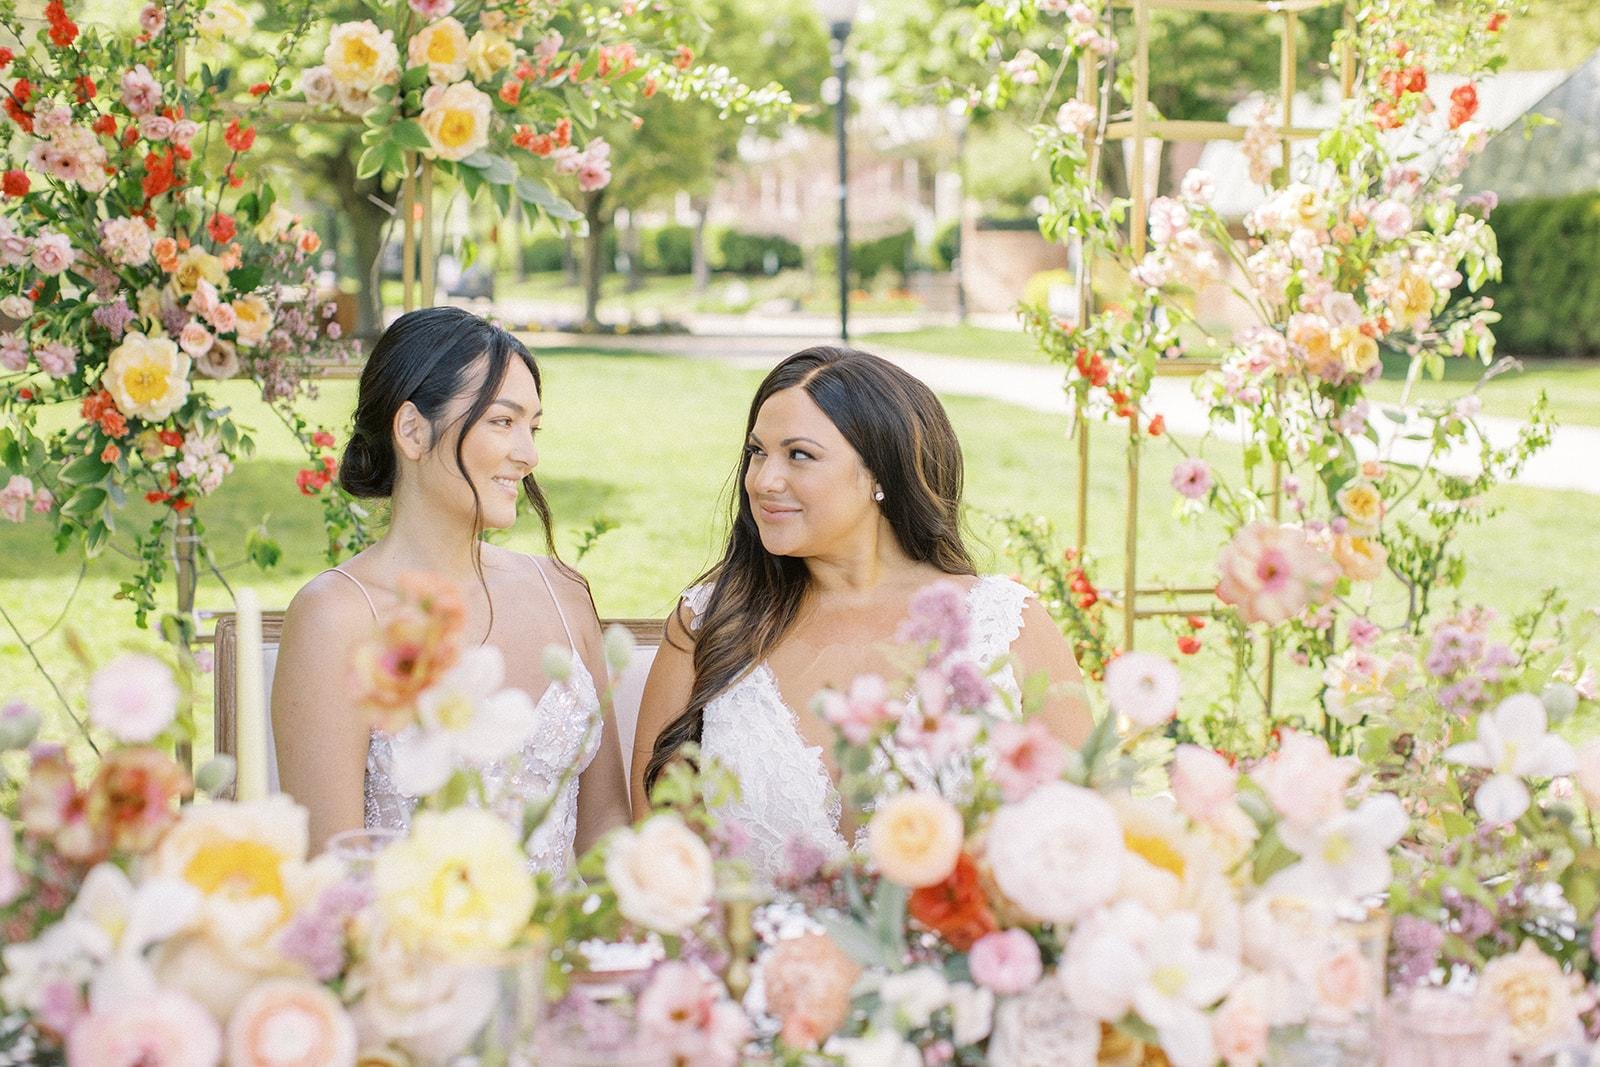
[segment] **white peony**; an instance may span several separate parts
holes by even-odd
[[[632,922],[664,934],[681,934],[707,914],[715,887],[712,858],[705,844],[674,814],[657,814],[636,829],[620,829],[611,842],[605,862],[606,877],[615,892],[621,913]]]
[[[1018,803],[1001,806],[994,818],[987,836],[987,858],[999,888],[1010,901],[1039,920],[1061,923],[1072,922],[1110,900],[1119,886],[1124,851],[1121,828],[1112,805],[1091,790],[1059,781],[1044,784]]]

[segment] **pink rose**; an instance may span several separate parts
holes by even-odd
[[[198,124],[192,120],[186,119],[180,119],[175,123],[170,139],[179,146],[187,146],[199,130]]]
[[[34,306],[32,301],[28,298],[19,294],[14,294],[0,299],[0,313],[11,319],[22,320],[26,319],[33,314]]]
[[[181,330],[178,339],[179,346],[186,352],[195,357],[199,357],[205,354],[211,347],[214,339],[212,334],[202,325],[191,319]]]
[[[1173,472],[1171,482],[1174,490],[1187,499],[1196,500],[1203,498],[1209,493],[1213,485],[1213,478],[1208,464],[1203,460],[1196,458],[1186,458],[1177,463]]]
[[[1220,754],[1195,745],[1185,744],[1177,748],[1170,773],[1170,782],[1176,804],[1184,813],[1197,822],[1210,822],[1220,817],[1234,801],[1239,775]]]
[[[34,490],[31,480],[21,475],[13,475],[0,493],[0,516],[13,523],[22,522]]]
[[[990,736],[990,745],[995,757],[993,776],[1001,791],[1003,799],[1008,803],[1019,801],[1038,786],[1061,777],[1067,762],[1066,747],[1053,735],[1042,721],[1031,719],[1021,723],[1002,721],[993,726]]]
[[[141,64],[123,74],[121,82],[123,104],[134,116],[144,116],[156,110],[162,102],[162,91],[160,85],[145,65]],[[154,11],[153,7],[145,8],[145,14]],[[165,17],[162,13],[161,18],[164,24]],[[143,13],[140,22],[144,21]]]
[[[139,18],[141,28],[152,37],[158,35],[164,29],[167,17],[165,12],[158,4],[150,4],[141,10]]]
[[[1020,994],[1033,987],[1042,977],[1043,969],[1039,948],[1033,938],[1022,929],[1010,929],[987,934],[974,943],[969,953],[969,965],[973,981],[1001,996]]]
[[[41,345],[35,350],[34,355],[42,370],[52,378],[60,379],[70,376],[77,368],[77,353],[74,348],[60,341],[50,341]]]
[[[237,316],[231,304],[219,304],[204,314],[205,319],[212,328],[219,333],[226,333],[233,332],[237,326]]]
[[[219,1028],[208,1012],[187,995],[169,990],[157,989],[118,1000],[114,1006],[92,1012],[79,1021],[67,1039],[68,1062],[90,1064],[142,1064],[148,1067],[211,1067],[221,1059],[222,1045]]]
[[[75,260],[75,252],[68,237],[63,234],[46,231],[38,236],[34,243],[32,255],[33,265],[42,273],[49,276],[59,275],[71,267]]]
[[[154,142],[166,141],[174,135],[176,124],[172,119],[160,114],[148,114],[141,117],[139,124],[140,134],[147,140]]]

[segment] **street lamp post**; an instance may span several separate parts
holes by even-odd
[[[860,0],[817,0],[818,11],[830,28],[831,50],[838,95],[835,110],[835,128],[837,143],[838,171],[837,199],[838,203],[838,243],[839,329],[841,342],[849,342],[849,280],[850,258],[847,195],[848,176],[847,133],[848,96],[847,89],[848,68],[846,44]]]

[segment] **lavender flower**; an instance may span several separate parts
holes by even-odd
[[[124,300],[119,299],[113,302],[102,304],[96,307],[92,314],[93,321],[106,330],[114,340],[121,340],[129,323],[134,319],[135,314],[128,306]]]
[[[912,597],[909,607],[910,615],[897,632],[897,641],[913,644],[933,644],[935,648],[933,658],[935,662],[967,648],[970,635],[970,622],[967,611],[966,594],[956,582],[943,580],[925,586]]]
[[[1396,919],[1393,927],[1391,963],[1397,986],[1410,987],[1425,978],[1434,969],[1445,938],[1444,931],[1434,924],[1412,915],[1403,915]]]

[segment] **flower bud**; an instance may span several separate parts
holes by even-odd
[[[5,751],[25,748],[32,743],[38,732],[40,724],[40,716],[37,710],[22,701],[15,701],[0,709],[0,751]]]
[[[626,668],[634,653],[635,645],[631,632],[625,627],[619,624],[614,624],[605,632],[603,645],[605,662],[609,671],[613,677],[620,676]]]
[[[1576,709],[1579,698],[1576,688],[1568,683],[1560,682],[1551,682],[1544,687],[1540,695],[1541,701],[1552,724],[1559,724],[1571,715]]]
[[[541,666],[544,673],[553,682],[566,682],[570,677],[572,668],[570,654],[567,649],[559,645],[552,644],[546,647],[542,655]]]
[[[228,789],[235,779],[237,768],[236,760],[231,756],[224,754],[218,754],[209,760],[198,769],[195,778],[195,783],[197,790],[211,797],[216,797]]]

